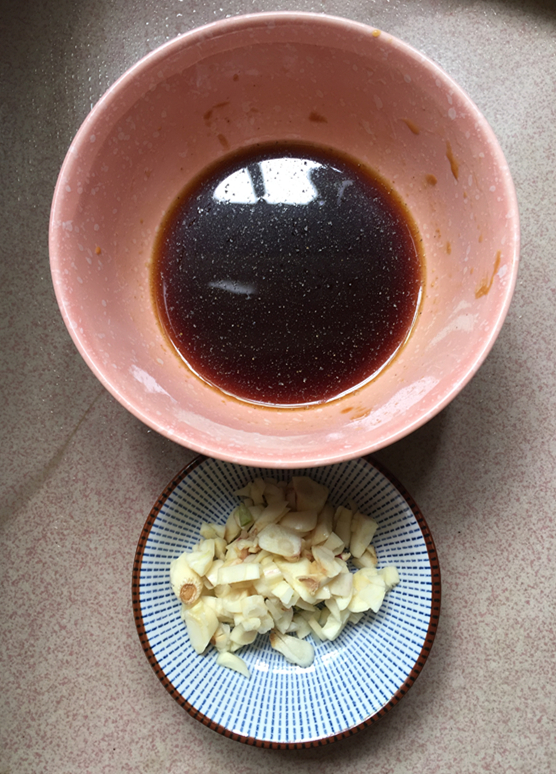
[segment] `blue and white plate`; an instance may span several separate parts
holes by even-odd
[[[433,540],[419,508],[387,472],[365,458],[328,466],[293,470],[262,469],[198,457],[167,486],[149,515],[139,541],[134,564],[132,591],[136,624],[143,648],[156,674],[173,697],[195,718],[229,738],[258,746],[288,748],[318,746],[345,737],[376,721],[401,699],[414,682],[425,663],[436,632],[440,607],[440,570]],[[374,518],[380,526],[373,541],[380,565],[396,564],[401,583],[388,594],[378,614],[366,613],[358,625],[348,625],[337,640],[316,645],[314,665],[305,669],[289,664],[269,646],[268,635],[259,635],[254,644],[239,651],[251,671],[250,679],[216,665],[216,651],[198,656],[190,646],[185,625],[180,616],[180,605],[169,584],[170,561],[198,542],[202,521],[224,523],[239,499],[232,493],[257,476],[289,480],[292,475],[307,475],[330,488],[330,500],[336,507],[354,500],[362,512]]]

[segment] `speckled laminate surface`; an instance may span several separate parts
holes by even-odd
[[[556,636],[555,632],[556,472],[556,250],[554,165],[556,144],[556,4],[552,2],[405,0],[282,3],[278,9],[325,12],[367,22],[401,37],[439,63],[468,91],[495,130],[512,170],[520,204],[522,235],[521,267],[514,300],[498,341],[479,373],[448,408],[417,432],[376,456],[400,479],[421,506],[435,539],[443,572],[443,611],[435,646],[422,674],[405,699],[376,726],[331,747],[299,752],[266,752],[226,740],[189,717],[163,689],[143,656],[131,610],[131,570],[138,536],[157,495],[193,454],[154,434],[128,413],[98,383],[78,355],[58,312],[50,279],[47,246],[49,208],[57,173],[71,140],[91,106],[120,74],[156,45],[205,22],[243,12],[278,10],[272,2],[110,1],[0,1],[0,155],[1,159],[0,282],[1,441],[0,448],[0,774],[148,773],[243,774],[290,772],[402,774],[417,772],[550,774],[556,770]]]

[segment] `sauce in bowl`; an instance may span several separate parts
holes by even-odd
[[[164,219],[157,237],[151,278],[154,301],[161,325],[180,357],[199,377],[224,392],[246,401],[282,406],[314,404],[337,398],[373,379],[390,362],[408,338],[416,319],[425,275],[418,231],[404,204],[390,186],[370,170],[336,151],[292,142],[253,146],[218,161],[183,189]]]

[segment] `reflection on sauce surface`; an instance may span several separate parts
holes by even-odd
[[[242,400],[288,406],[332,400],[369,380],[390,361],[406,339],[415,319],[424,278],[417,229],[398,197],[367,170],[347,158],[312,146],[288,143],[255,147],[232,155],[207,170],[181,193],[162,224],[155,248],[152,278],[153,296],[162,327],[185,362],[205,381]]]

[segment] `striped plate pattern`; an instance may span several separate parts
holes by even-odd
[[[134,612],[138,632],[147,657],[163,685],[190,714],[217,731],[236,740],[260,746],[286,748],[316,746],[349,735],[379,718],[405,694],[423,668],[435,635],[440,607],[440,572],[433,540],[418,507],[386,471],[366,458],[328,466],[293,470],[271,470],[237,465],[199,456],[170,483],[151,511],[141,535],[135,557],[132,586]],[[387,595],[378,615],[369,611],[357,626],[349,624],[337,640],[316,645],[314,664],[305,670],[288,663],[269,646],[267,634],[258,637],[254,644],[239,651],[251,670],[251,680],[216,665],[214,649],[199,657],[190,647],[186,628],[180,617],[180,604],[172,592],[169,580],[170,561],[199,541],[199,527],[204,520],[223,524],[239,500],[232,493],[257,476],[289,480],[292,475],[307,475],[330,488],[330,500],[336,507],[354,500],[362,512],[372,516],[380,525],[373,542],[378,554],[379,567],[394,563],[399,571],[401,583]]]

